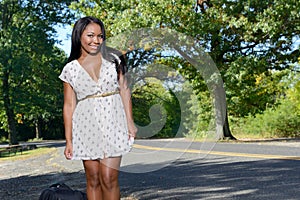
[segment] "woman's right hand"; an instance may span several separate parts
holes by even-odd
[[[73,156],[73,151],[72,144],[71,143],[67,143],[64,151],[64,154],[67,160],[71,160]]]

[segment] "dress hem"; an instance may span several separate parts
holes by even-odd
[[[127,151],[124,151],[126,152],[118,154],[113,154],[108,156],[104,156],[90,157],[79,157],[81,156],[77,157],[74,157],[70,160],[99,160],[107,158],[121,157],[129,153],[131,150]]]

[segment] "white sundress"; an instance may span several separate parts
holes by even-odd
[[[102,58],[102,63],[98,82],[92,79],[85,69],[80,64],[77,60],[72,61],[65,65],[59,77],[62,81],[69,83],[72,87],[77,97],[77,103],[72,118],[72,128],[73,160],[92,160],[121,156],[130,151],[131,147],[131,143],[128,139],[128,131],[125,113],[120,94],[115,94],[104,97],[85,98],[91,95],[108,93],[116,91],[119,89],[115,64]]]

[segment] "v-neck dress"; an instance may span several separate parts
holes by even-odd
[[[77,60],[71,61],[65,65],[59,77],[63,81],[69,83],[75,92],[77,99],[77,103],[72,118],[72,130],[73,160],[91,160],[122,156],[131,150],[131,144],[128,138],[128,131],[125,112],[120,94],[115,94],[103,97],[86,98],[87,96],[113,92],[119,89],[115,64],[104,59],[102,59],[102,63],[100,71],[100,75],[98,81],[93,80],[86,70],[83,68]]]

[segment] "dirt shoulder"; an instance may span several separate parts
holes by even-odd
[[[27,157],[24,159],[0,160],[0,200],[37,200],[44,189],[55,183],[61,182],[65,183],[73,189],[85,191],[86,184],[84,172],[81,161],[69,161],[64,158],[63,153],[63,147],[52,147],[51,151],[44,154],[32,157]],[[123,200],[133,198],[127,197],[122,197]]]
[[[55,148],[47,153],[32,157],[27,157],[23,159],[4,160],[0,161],[0,199],[3,200],[25,200],[32,199],[30,200],[38,199],[40,194],[42,190],[48,187],[52,184],[58,182],[64,182],[77,189],[83,190],[85,186],[84,173],[79,169],[72,168],[67,168],[56,162],[59,157],[59,149]]]

